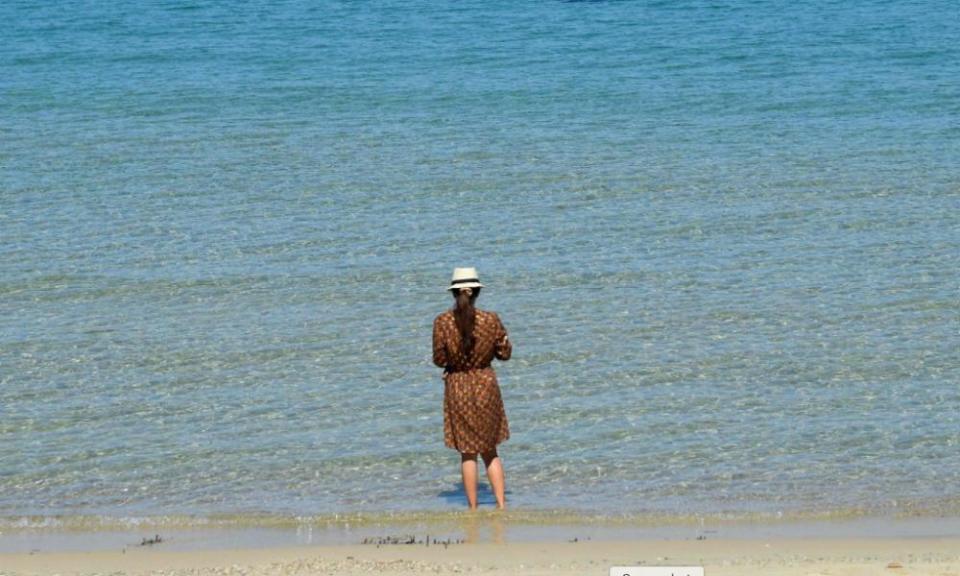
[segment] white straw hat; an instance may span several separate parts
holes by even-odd
[[[451,283],[447,290],[451,290],[463,288],[481,288],[484,286],[479,282],[476,269],[472,267],[466,267],[462,268],[455,268],[453,272]]]

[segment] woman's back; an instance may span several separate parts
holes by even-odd
[[[437,317],[434,322],[433,360],[436,365],[443,367],[449,372],[458,372],[489,367],[493,359],[508,360],[512,352],[512,348],[504,327],[496,313],[477,309],[475,319],[472,350],[466,353],[462,349],[461,339],[454,313],[448,310]]]

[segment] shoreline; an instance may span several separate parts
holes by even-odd
[[[692,541],[777,539],[781,540],[836,539],[941,539],[960,538],[960,516],[881,516],[785,518],[770,517],[736,518],[714,516],[653,518],[648,516],[622,517],[581,516],[509,511],[482,510],[474,513],[464,512],[429,514],[317,517],[251,517],[225,519],[170,517],[122,518],[95,517],[96,521],[70,522],[82,517],[64,517],[48,522],[10,522],[0,526],[0,554],[112,552],[148,549],[173,552],[210,551],[236,549],[272,549],[362,545],[366,543],[401,541],[477,544],[520,544],[546,542]]]
[[[551,541],[438,545],[338,545],[181,551],[150,548],[89,552],[0,553],[0,575],[17,575],[160,574],[169,575],[299,576],[309,574],[336,574],[353,575],[377,573],[404,575],[435,574],[510,574],[521,576],[608,574],[610,566],[702,566],[709,575],[820,575],[847,576],[870,574],[953,575],[960,571],[960,537],[934,538],[775,538],[684,540]]]

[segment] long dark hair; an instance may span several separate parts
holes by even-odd
[[[461,337],[461,350],[465,355],[469,355],[472,351],[474,343],[473,331],[475,323],[476,311],[474,304],[480,292],[480,288],[454,290],[455,305],[453,312],[457,327]]]

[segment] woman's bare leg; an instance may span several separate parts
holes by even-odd
[[[498,509],[505,509],[505,483],[503,466],[495,448],[493,450],[482,455],[486,468],[488,477],[496,499]]]
[[[472,510],[477,510],[477,454],[465,453],[461,453],[461,469],[465,493],[467,498],[469,508]]]

